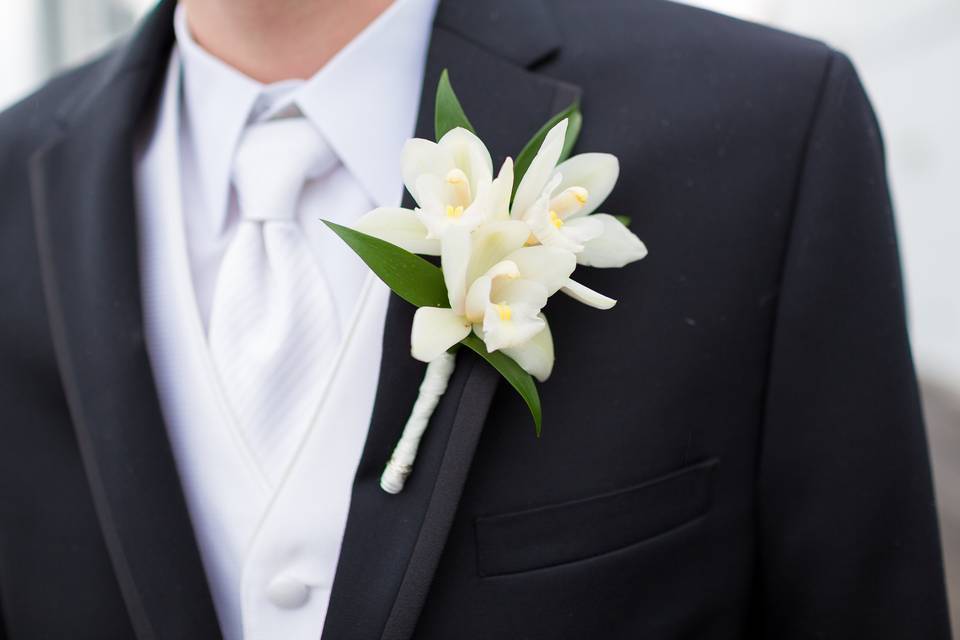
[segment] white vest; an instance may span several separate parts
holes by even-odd
[[[194,298],[184,234],[180,179],[181,64],[174,49],[153,135],[142,149],[136,173],[144,327],[159,396],[197,540],[225,639],[238,640],[320,638],[346,521],[352,479],[365,440],[376,390],[376,377],[369,372],[380,368],[380,350],[389,289],[369,273],[327,380],[316,389],[317,407],[315,418],[290,466],[273,487],[260,472],[232,418],[213,365]]]

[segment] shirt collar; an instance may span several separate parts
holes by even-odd
[[[400,169],[400,155],[404,142],[414,134],[427,49],[436,0],[397,0],[341,51],[298,91],[294,99],[301,110],[319,129],[353,176],[359,181],[370,198],[379,206],[398,206],[403,190]]]
[[[178,6],[175,17],[175,33],[183,67],[184,111],[205,194],[203,202],[221,224],[226,218],[231,167],[235,150],[247,122],[269,118],[294,106],[322,133],[349,172],[377,206],[398,206],[403,190],[399,167],[401,148],[414,131],[428,43],[437,0],[397,0],[307,81],[291,80],[266,85],[253,80],[205,51],[190,35],[184,7]]]
[[[195,158],[196,184],[201,186],[199,195],[217,230],[221,230],[226,219],[232,161],[237,144],[263,86],[239,72],[201,48],[190,35],[185,10],[182,4],[175,9],[174,26],[182,73],[182,91],[181,106],[183,118],[180,134]]]

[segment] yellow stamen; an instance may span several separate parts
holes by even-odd
[[[446,205],[446,216],[449,218],[460,218],[463,214],[463,206]]]
[[[499,317],[501,321],[510,321],[512,317],[512,312],[510,307],[505,304],[501,303],[493,305],[496,307]]]
[[[580,205],[586,204],[588,197],[587,190],[582,188],[573,190],[573,194],[575,198]]]
[[[564,221],[560,218],[554,210],[550,210],[549,212],[551,224],[558,229],[564,225]]]

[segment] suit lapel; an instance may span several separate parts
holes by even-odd
[[[424,367],[409,356],[409,338],[414,308],[393,296],[388,309],[378,390],[370,429],[355,480],[346,531],[323,634],[323,638],[409,638],[414,629],[447,538],[480,434],[500,376],[468,350],[461,350],[454,375],[422,441],[414,471],[400,495],[388,495],[379,488],[380,475],[415,400]],[[447,67],[464,108],[494,157],[495,169],[506,155],[515,155],[544,121],[579,97],[578,88],[532,73],[527,67],[554,53],[560,43],[542,0],[504,0],[497,2],[445,2],[439,7],[430,42],[416,135],[433,138],[433,95],[441,70]]]
[[[158,7],[131,42],[102,64],[99,74],[64,112],[61,130],[31,158],[31,183],[46,300],[60,371],[86,472],[109,554],[136,633],[141,638],[217,638],[219,631],[158,403],[143,336],[133,186],[134,134],[141,115],[161,81],[171,43],[173,1]]]

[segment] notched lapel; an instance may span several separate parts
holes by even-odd
[[[400,495],[388,495],[379,488],[379,477],[414,402],[424,366],[410,357],[409,338],[414,309],[393,295],[387,313],[380,378],[371,425],[354,484],[349,516],[324,631],[323,638],[409,638],[413,633],[449,533],[467,475],[500,376],[466,348],[459,353],[456,370],[423,439],[413,473]],[[502,11],[489,11],[488,3],[448,2],[440,5],[431,37],[417,127],[418,137],[433,138],[433,94],[442,69],[446,68],[469,117],[491,151],[496,166],[508,155],[515,155],[548,118],[580,97],[577,87],[535,74],[524,67],[550,56],[560,43],[541,0],[494,2]],[[521,401],[505,394],[506,402]]]
[[[158,7],[132,42],[108,59],[86,93],[74,102],[63,131],[31,157],[30,172],[35,221],[46,301],[58,364],[81,454],[110,558],[138,638],[218,638],[220,633],[163,422],[143,337],[133,180],[133,137],[148,96],[159,86],[172,39],[172,1]]]

